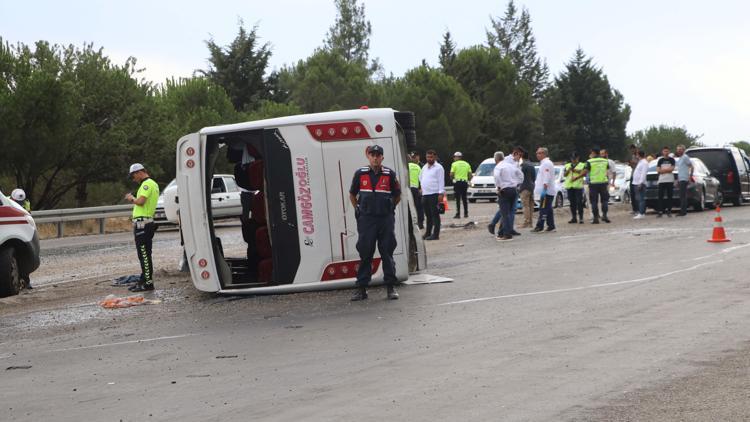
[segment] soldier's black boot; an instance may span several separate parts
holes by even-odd
[[[399,296],[394,286],[389,284],[388,286],[387,284],[387,299],[391,300],[395,300],[399,299]]]
[[[357,287],[354,294],[352,295],[351,300],[352,301],[359,301],[366,300],[368,297],[367,293],[366,288],[362,287]]]

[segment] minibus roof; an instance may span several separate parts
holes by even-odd
[[[251,130],[269,127],[275,127],[308,124],[319,122],[330,122],[356,120],[367,121],[375,123],[382,123],[392,122],[394,118],[394,110],[389,108],[375,108],[373,109],[361,109],[289,116],[248,122],[224,125],[208,127],[201,129],[199,133],[203,135],[210,135],[230,132]]]

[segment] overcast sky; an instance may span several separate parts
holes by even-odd
[[[710,145],[750,139],[750,1],[641,0],[619,1],[597,0],[523,0],[515,4],[529,9],[540,55],[546,59],[553,75],[559,73],[579,45],[607,75],[612,86],[621,92],[633,109],[627,132],[661,124],[683,126]],[[171,76],[190,76],[193,70],[207,67],[205,41],[211,38],[223,46],[236,36],[240,17],[249,27],[257,23],[262,40],[272,45],[271,67],[277,68],[306,58],[320,45],[335,16],[334,0],[233,0],[191,1],[134,0],[115,2],[73,0],[65,1],[40,0],[36,1],[0,0],[0,36],[4,41],[30,44],[40,39],[59,44],[93,43],[120,64],[129,56],[136,57],[147,78],[159,82]],[[460,48],[485,42],[490,16],[501,16],[507,4],[506,0],[398,0],[365,0],[367,16],[372,23],[371,56],[379,58],[387,73],[401,75],[425,59],[435,65],[443,31],[449,29]]]

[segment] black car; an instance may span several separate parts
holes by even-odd
[[[691,161],[693,166],[693,178],[688,184],[687,194],[688,200],[688,205],[693,207],[697,211],[702,211],[707,206],[713,208],[722,203],[723,195],[721,184],[717,178],[713,177],[708,169],[700,159],[691,157]],[[649,163],[648,172],[646,178],[646,193],[645,191],[646,205],[649,208],[658,209],[658,173],[656,172],[657,158]],[[675,180],[674,184],[672,208],[680,208],[679,197],[679,191],[677,179],[677,169],[673,172]]]
[[[711,174],[721,182],[723,197],[725,201],[731,201],[733,205],[740,205],[742,201],[746,201],[750,200],[750,169],[746,154],[737,147],[729,146],[724,147],[691,147],[686,153],[691,157],[701,159],[709,170]]]

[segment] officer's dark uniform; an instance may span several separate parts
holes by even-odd
[[[355,173],[350,190],[351,194],[358,197],[357,223],[358,239],[356,247],[360,255],[360,263],[357,275],[357,285],[363,294],[362,300],[367,297],[364,291],[371,279],[371,266],[376,244],[380,253],[384,275],[384,281],[389,287],[389,298],[395,299],[393,286],[397,283],[393,253],[397,244],[395,236],[395,199],[401,195],[401,188],[394,171],[383,165],[378,173],[368,166],[358,169]]]

